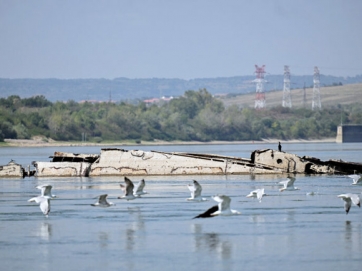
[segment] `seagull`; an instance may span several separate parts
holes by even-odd
[[[189,201],[196,201],[200,202],[203,201],[207,201],[207,199],[201,197],[202,187],[196,180],[193,180],[193,184],[188,184],[187,186],[191,193],[191,197],[186,200]]]
[[[97,202],[96,202],[93,204],[90,205],[93,206],[98,207],[96,206],[103,207],[109,207],[115,204],[111,202],[109,202],[107,201],[107,197],[108,195],[106,194],[104,194],[99,196]]]
[[[47,217],[50,212],[50,199],[52,199],[48,196],[44,196],[42,195],[40,196],[34,197],[28,200],[28,202],[35,202],[40,205],[39,206],[44,215]]]
[[[350,175],[348,175],[346,176],[353,179],[353,181],[352,185],[354,185],[361,184],[362,182],[361,175],[356,174],[356,172],[354,169],[354,174]]]
[[[252,191],[245,197],[253,198],[257,198],[259,201],[260,203],[262,199],[262,197],[266,195],[264,192],[264,188],[261,189],[257,189],[253,191]]]
[[[145,182],[143,178],[135,187],[134,185],[133,191],[133,195],[137,197],[140,197],[141,195],[148,194],[148,192],[147,191],[143,191],[143,190],[145,186]]]
[[[194,217],[195,218],[205,218],[217,216],[217,215],[224,216],[238,215],[242,213],[235,210],[230,209],[230,206],[231,198],[225,195],[218,194],[213,196],[211,198],[220,204],[214,206],[210,208],[205,212]]]
[[[124,191],[124,195],[120,197],[117,198],[119,199],[126,199],[127,201],[132,200],[136,198],[133,191],[134,191],[134,185],[132,181],[126,177],[124,177],[125,185],[121,184],[120,185],[121,189]]]
[[[50,185],[39,185],[41,186],[37,186],[36,188],[41,190],[41,195],[36,197],[34,197],[28,200],[28,202],[35,202],[40,205],[39,206],[44,215],[47,217],[50,212],[50,199],[56,198],[56,196],[51,193],[52,186]]]
[[[345,201],[344,207],[345,207],[346,214],[348,214],[352,204],[352,202],[359,207],[360,207],[360,199],[358,195],[356,194],[346,193],[348,194],[344,194],[338,195],[338,197]]]
[[[293,177],[288,177],[287,180],[279,182],[279,184],[283,185],[284,187],[278,190],[281,192],[286,191],[290,191],[301,190],[297,187],[294,187],[294,183],[296,179]]]
[[[47,196],[51,198],[52,199],[57,197],[51,193],[52,186],[47,184],[43,185],[40,185],[35,188],[42,190],[41,191],[41,196]]]

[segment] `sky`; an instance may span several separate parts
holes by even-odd
[[[356,0],[165,0],[31,0],[0,0],[0,78],[57,78],[61,79],[90,78],[100,78],[111,79],[122,77],[133,79],[140,78],[174,78],[187,79],[242,76],[255,74],[255,65],[264,66],[266,74],[284,74],[284,65],[289,65],[291,75],[313,75],[314,66],[318,66],[321,74],[339,76],[353,76],[362,74],[362,0]]]

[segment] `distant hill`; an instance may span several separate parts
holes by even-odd
[[[188,90],[197,90],[205,87],[212,94],[241,94],[255,91],[255,86],[253,82],[256,76],[237,76],[235,77],[205,78],[188,80],[178,79],[163,79],[159,78],[143,79],[130,79],[126,78],[104,79],[12,79],[0,78],[0,97],[7,97],[11,95],[18,95],[22,98],[26,98],[38,95],[43,95],[52,102],[73,100],[78,102],[83,100],[106,101],[122,101],[141,100],[149,98],[167,96],[172,96],[176,97],[182,95]],[[362,75],[351,77],[343,77],[327,76],[321,75],[320,80],[322,86],[354,84],[355,83],[362,83]],[[268,81],[265,88],[266,91],[279,90],[283,89],[283,75],[269,75],[264,78]],[[313,76],[291,76],[291,88],[295,89],[312,86],[313,82]]]
[[[322,108],[325,107],[356,103],[362,103],[362,83],[357,83],[355,84],[348,84],[340,86],[328,86],[320,87],[320,96]],[[308,108],[312,108],[313,88],[305,88],[305,97],[304,94],[304,88],[290,90],[291,92],[292,108],[299,108],[303,107]],[[240,107],[254,107],[256,94],[253,91],[253,93],[233,95],[228,95],[222,98],[222,100],[227,107],[234,104]],[[283,95],[283,90],[277,91],[269,91],[265,92],[266,106],[268,108],[282,105]]]

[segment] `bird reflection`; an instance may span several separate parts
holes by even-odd
[[[90,182],[93,181],[89,178],[82,178],[81,176],[80,180],[80,184],[78,188],[78,189],[82,190],[93,189],[94,187],[94,185]]]
[[[124,242],[126,247],[125,247],[128,252],[130,252],[130,255],[134,254],[133,253],[134,247],[136,243],[135,237],[137,237],[136,232],[136,231],[131,228],[127,228],[129,229],[126,229],[126,235],[125,240]],[[134,261],[132,260],[127,260],[126,259],[124,268],[121,270],[134,270]]]
[[[50,223],[46,222],[42,222],[40,226],[38,231],[34,234],[42,239],[48,241],[50,238],[52,234],[52,227]]]
[[[346,221],[345,224],[345,240],[347,241],[351,240],[352,232],[352,228],[351,221]]]
[[[133,208],[128,208],[128,213],[134,216],[135,218],[134,223],[133,221],[132,226],[133,230],[138,231],[142,230],[142,232],[145,228],[145,223],[142,214],[141,210],[139,207],[135,207]]]
[[[361,251],[362,244],[361,243],[362,238],[361,237],[361,224],[353,221],[353,225],[351,221],[346,221],[345,224],[345,230],[344,235],[345,247],[352,253],[354,253],[358,251]]]
[[[200,238],[200,237],[202,233],[202,226],[199,224],[193,224],[191,225],[192,229],[192,230],[195,236],[195,249],[196,251],[199,250],[202,245],[202,238]]]
[[[202,238],[205,243],[205,245],[209,250],[210,251],[217,251],[219,247],[221,244],[221,242],[218,234],[214,233],[206,233],[202,235]]]
[[[265,221],[265,217],[263,215],[257,214],[253,214],[255,215],[251,215],[250,218],[251,222],[256,223],[264,223]]]
[[[99,232],[98,236],[100,244],[101,249],[102,248],[106,248],[108,245],[108,241],[109,243],[108,238],[109,240],[108,236],[108,233],[104,232]]]
[[[128,211],[131,215],[135,217],[134,222],[132,222],[126,230],[126,236],[125,240],[126,248],[127,250],[132,251],[133,250],[136,243],[136,242],[135,238],[145,236],[139,233],[144,231],[145,229],[145,223],[143,218],[142,213],[139,207],[134,207],[136,208],[128,208]]]
[[[218,254],[222,259],[230,259],[231,255],[232,249],[230,242],[221,240],[219,234],[215,233],[203,233],[202,230],[202,225],[198,224],[192,224],[192,230],[194,234],[195,248],[196,251],[204,252],[206,248],[209,252],[214,252]]]
[[[34,236],[39,237],[44,241],[49,241],[52,235],[52,225],[48,222],[43,222],[39,225],[39,229],[35,229]],[[40,255],[39,256],[42,260],[43,266],[45,270],[49,270],[50,269],[48,265],[49,263],[49,253],[50,255],[49,249],[51,245],[50,242],[45,242],[45,245],[42,245],[37,247],[37,251]]]
[[[135,241],[134,242],[135,235],[135,231],[132,229],[126,229],[126,249],[130,251],[132,251],[134,247]]]
[[[295,211],[293,210],[288,210],[287,213],[287,217],[285,219],[286,221],[291,222],[295,222]]]

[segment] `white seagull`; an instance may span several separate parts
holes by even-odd
[[[203,201],[207,201],[207,199],[201,197],[202,187],[196,180],[195,181],[194,179],[192,184],[188,184],[187,186],[191,193],[191,197],[186,199],[188,200],[186,201],[196,201],[200,202]]]
[[[221,216],[228,216],[237,215],[241,214],[241,213],[235,210],[230,209],[230,206],[231,198],[225,195],[218,194],[213,196],[212,195],[212,199],[220,203],[210,208],[205,212],[193,218],[205,218],[212,217],[220,215]]]
[[[266,195],[264,192],[264,188],[261,189],[257,189],[253,191],[252,191],[245,197],[252,198],[257,198],[259,201],[260,203],[262,199],[262,197]]]
[[[43,185],[40,185],[36,187],[37,189],[41,190],[41,196],[47,196],[51,198],[52,199],[57,197],[51,193],[52,186],[47,184]]]
[[[126,177],[124,177],[125,185],[121,184],[120,185],[121,189],[124,191],[124,195],[120,197],[117,198],[119,199],[126,199],[127,201],[132,200],[136,198],[133,191],[134,191],[134,185],[132,181]]]
[[[283,185],[284,187],[279,189],[280,192],[286,191],[290,191],[301,190],[297,187],[294,187],[294,183],[296,179],[293,177],[288,177],[287,180],[279,182],[279,184]]]
[[[35,202],[39,204],[41,210],[46,217],[48,217],[48,215],[50,212],[50,197],[44,196],[37,196],[39,197],[35,197],[28,200],[28,202]]]
[[[134,196],[139,197],[142,195],[147,194],[148,194],[148,192],[143,190],[145,186],[145,182],[143,178],[135,187],[134,185],[133,192]]]
[[[47,217],[50,212],[50,197],[46,196],[36,196],[38,197],[34,197],[28,200],[28,202],[35,202],[40,205],[39,206],[44,215]]]
[[[41,190],[41,195],[36,197],[34,197],[28,200],[28,202],[35,202],[40,205],[39,206],[44,215],[47,217],[50,212],[50,199],[52,199],[56,197],[56,196],[51,193],[52,186],[50,185],[39,185],[41,186],[37,186],[36,188]]]
[[[362,182],[361,175],[356,174],[356,171],[354,171],[354,174],[348,175],[346,176],[348,177],[352,179],[353,179],[353,181],[352,185],[355,185],[362,184]]]
[[[356,194],[346,193],[348,194],[344,194],[338,195],[338,197],[345,201],[344,207],[346,212],[346,214],[348,214],[352,204],[352,202],[359,207],[360,207],[360,199],[358,195]]]
[[[107,201],[107,197],[108,195],[106,194],[104,194],[99,196],[97,202],[96,201],[93,205],[92,203],[91,206],[100,207],[109,207],[115,204],[111,202],[109,202]]]

